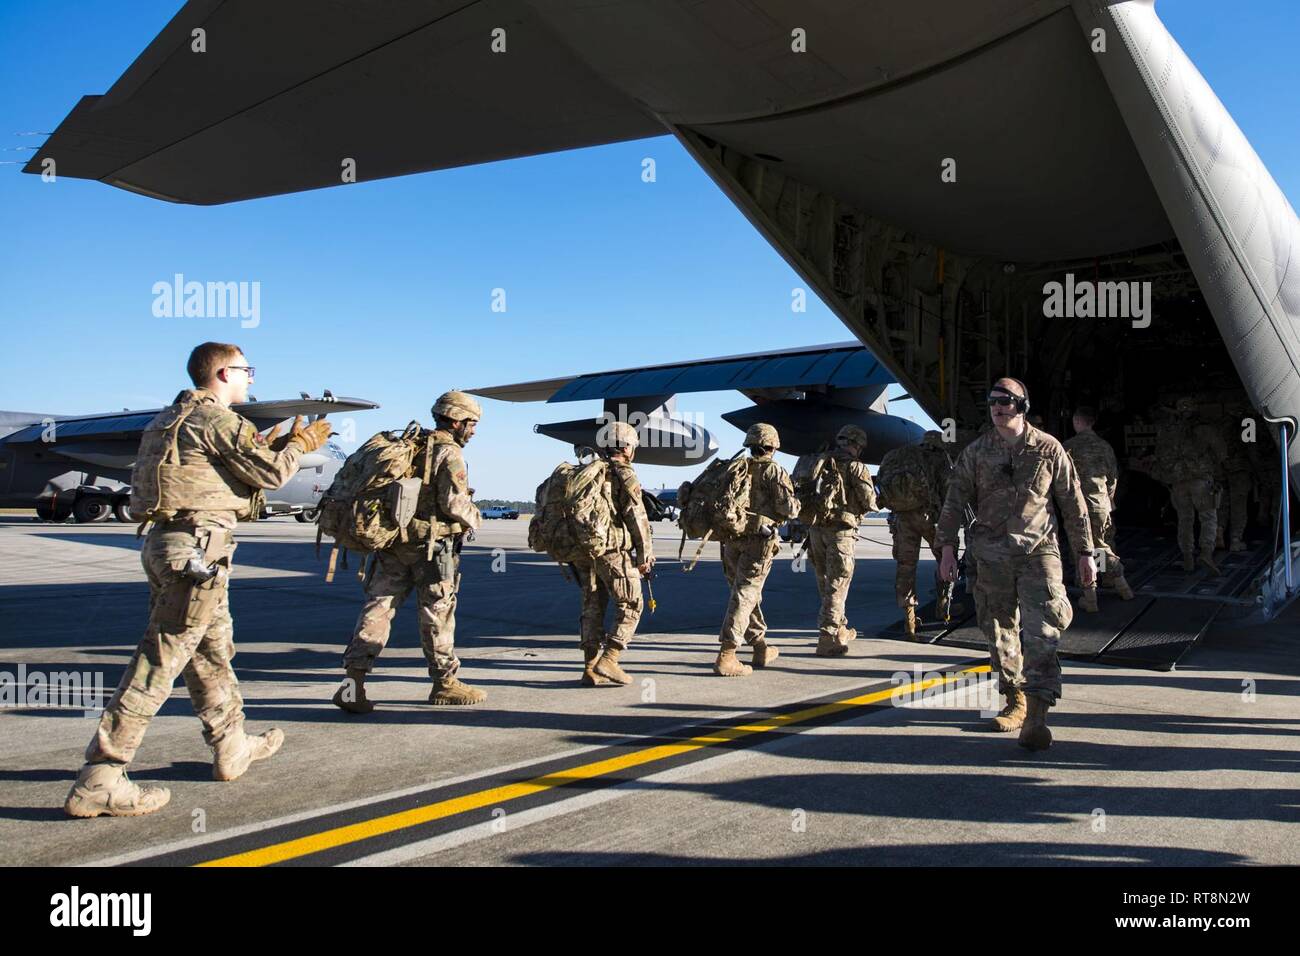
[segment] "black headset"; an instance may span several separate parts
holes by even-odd
[[[1027,396],[1023,397],[1015,394],[1004,387],[995,385],[989,390],[993,392],[999,392],[1013,399],[1013,405],[1019,414],[1026,414],[1030,408],[1030,402]]]

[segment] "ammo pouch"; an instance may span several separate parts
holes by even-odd
[[[415,514],[418,499],[423,483],[421,479],[412,477],[393,481],[389,486],[386,493],[386,505],[400,536],[405,540],[405,531]]]

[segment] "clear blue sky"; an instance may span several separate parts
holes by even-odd
[[[52,185],[0,165],[0,213],[8,242],[0,270],[0,408],[70,413],[165,404],[185,382],[183,364],[190,347],[206,338],[239,342],[259,369],[255,393],[266,400],[324,388],[381,402],[383,410],[356,416],[357,437],[427,416],[432,398],[447,387],[473,387],[617,367],[846,340],[848,331],[814,298],[803,316],[790,312],[790,292],[799,279],[671,138],[654,139],[209,208],[160,203],[94,183],[62,179]],[[0,147],[36,146],[41,140],[16,133],[52,130],[83,94],[104,92],[180,6],[176,1],[134,0],[127,4],[76,2],[0,5]],[[1241,126],[1295,206],[1300,195],[1300,4],[1293,0],[1161,0],[1159,13]],[[491,402],[467,458],[479,496],[525,498],[567,449],[532,432],[532,424],[599,413],[598,403],[545,406]],[[236,319],[155,318],[151,287],[178,272],[200,280],[260,281],[261,326],[243,330]],[[739,393],[680,397],[679,409],[700,416],[726,449],[737,447],[740,435],[717,415],[748,403]],[[688,469],[645,468],[646,486],[677,485]],[[508,312],[490,311],[492,288],[506,289]],[[656,159],[657,183],[640,181],[641,160]],[[4,159],[21,160],[28,152],[4,152]]]

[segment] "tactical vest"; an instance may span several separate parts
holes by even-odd
[[[438,505],[435,476],[448,458],[461,448],[447,432],[435,431],[428,432],[422,459],[417,458],[417,474],[421,475],[424,483],[419,498],[414,518],[411,524],[412,535],[418,541],[430,536],[438,538],[459,534],[468,529],[454,517],[442,513]]]
[[[207,406],[220,406],[214,396],[185,391],[174,404],[161,412],[146,426],[131,476],[130,515],[136,521],[168,521],[180,513],[201,511],[234,512],[238,521],[254,517],[260,508],[261,493],[239,481],[220,461],[201,447],[182,442],[181,427],[191,416],[208,417]]]

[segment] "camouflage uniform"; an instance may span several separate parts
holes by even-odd
[[[1223,436],[1226,455],[1222,463],[1226,495],[1227,515],[1216,514],[1216,545],[1221,548],[1225,545],[1225,529],[1231,551],[1245,551],[1244,535],[1248,516],[1247,512],[1248,498],[1253,482],[1253,470],[1252,454],[1256,449],[1259,442],[1249,443],[1242,440],[1242,421],[1246,416],[1246,412],[1233,415],[1226,425]]]
[[[725,576],[732,588],[720,635],[722,649],[735,649],[742,640],[751,645],[764,639],[767,626],[760,609],[763,586],[780,547],[775,525],[798,515],[799,510],[790,477],[783,467],[770,457],[752,457],[746,460],[751,474],[750,509],[753,513],[742,533],[733,539],[722,543],[722,562]]]
[[[1063,444],[1073,461],[1087,506],[1094,548],[1101,556],[1098,580],[1103,586],[1118,587],[1124,579],[1122,563],[1115,550],[1115,525],[1112,517],[1117,490],[1119,471],[1118,462],[1112,447],[1104,438],[1092,431],[1084,431],[1077,434]]]
[[[890,451],[882,460],[878,476],[890,473],[908,475],[916,485],[927,489],[929,501],[926,507],[918,509],[898,508],[890,504],[882,486],[882,504],[891,509],[889,527],[893,541],[892,556],[896,563],[895,587],[897,604],[900,608],[915,607],[918,603],[916,592],[916,576],[922,542],[928,545],[937,564],[942,556],[935,542],[936,522],[944,501],[952,465],[941,446],[928,442],[917,445],[904,446]]]
[[[815,514],[808,530],[809,552],[814,567],[821,602],[818,620],[820,646],[844,646],[855,635],[848,632],[845,605],[854,570],[858,529],[863,515],[877,509],[874,485],[867,466],[845,449],[837,448],[826,455],[823,470],[833,462],[842,477],[844,496],[829,512]]]
[[[343,657],[348,671],[369,672],[389,639],[392,619],[411,591],[416,592],[421,643],[430,676],[438,683],[454,679],[460,663],[454,652],[455,611],[460,577],[460,550],[463,533],[480,527],[480,513],[471,497],[463,452],[451,432],[439,429],[424,434],[424,444],[416,453],[414,460],[421,467],[427,454],[429,480],[422,485],[414,515],[407,530],[407,541],[399,540],[373,556],[365,578],[365,592],[368,598],[359,616],[352,639]]]
[[[1061,694],[1061,673],[1056,651],[1061,632],[1068,627],[1074,615],[1063,584],[1055,515],[1050,505],[1053,499],[1063,515],[1077,557],[1091,553],[1092,545],[1087,508],[1071,459],[1056,439],[1028,424],[1016,445],[1011,447],[992,429],[964,448],[953,471],[938,526],[936,545],[956,547],[964,509],[971,504],[977,517],[968,530],[968,553],[975,558],[978,568],[975,597],[978,622],[989,646],[993,669],[998,672],[1001,692],[1020,690],[1051,705]]]
[[[607,644],[624,651],[634,634],[643,610],[639,567],[652,555],[652,534],[642,498],[641,486],[631,464],[612,459],[609,463],[609,481],[616,523],[610,550],[593,561],[574,562],[578,583],[582,591],[580,634],[584,653],[590,656]],[[613,626],[607,633],[603,626],[611,597],[615,606]]]
[[[200,388],[184,391],[146,426],[132,477],[132,514],[141,517],[158,502],[140,557],[150,586],[150,615],[145,635],[134,653],[86,751],[86,763],[126,765],[133,759],[150,721],[170,695],[175,678],[182,675],[208,744],[218,751],[244,739],[242,698],[231,662],[235,653],[227,587],[235,545],[233,531],[238,520],[256,520],[261,508],[261,490],[281,487],[295,472],[306,445],[290,437],[268,446],[253,424],[222,403],[212,391]],[[201,584],[186,570],[191,567],[216,568],[217,574]],[[174,427],[177,468],[163,464]]]
[[[1216,539],[1217,513],[1214,481],[1218,463],[1228,455],[1221,435],[1209,426],[1195,421],[1192,416],[1196,407],[1188,399],[1180,399],[1178,403],[1179,417],[1159,428],[1155,453],[1155,477],[1170,486],[1171,498],[1178,515],[1178,544],[1183,556],[1185,570],[1191,570],[1194,552],[1193,529],[1196,518],[1200,518],[1200,551],[1202,559],[1213,568],[1211,559]]]

